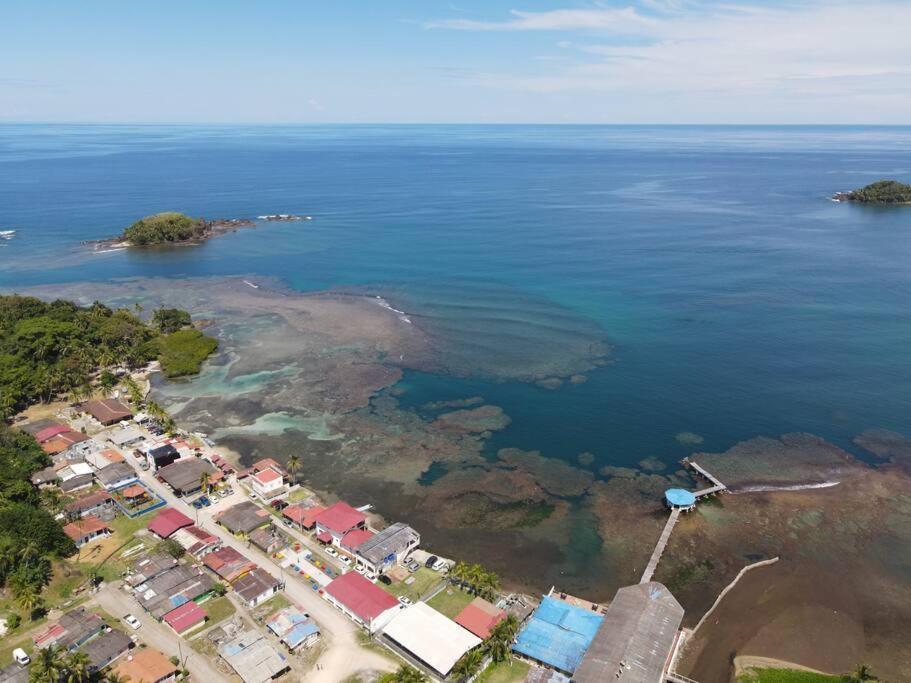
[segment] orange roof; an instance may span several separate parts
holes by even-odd
[[[71,523],[63,527],[63,532],[74,541],[78,541],[87,536],[102,530],[109,530],[108,525],[97,516],[91,515]]]
[[[118,675],[124,678],[128,678],[130,682],[141,683],[139,682],[153,683],[174,673],[178,670],[162,652],[150,647],[134,648],[126,657],[122,657],[115,666],[114,669]]]
[[[476,598],[471,602],[454,618],[455,622],[481,639],[487,639],[494,627],[506,618],[506,612],[496,607],[482,598]]]
[[[282,514],[296,524],[301,525],[306,528],[310,528],[314,525],[316,516],[326,509],[321,506],[317,506],[307,507],[300,504],[287,506],[282,512]]]
[[[107,460],[111,463],[121,462],[125,461],[123,455],[113,449],[103,449],[100,454]]]
[[[134,498],[142,496],[147,494],[147,492],[142,486],[138,484],[134,484],[123,489],[119,492],[126,498]]]
[[[262,470],[253,475],[253,479],[262,484],[267,484],[267,483],[282,479],[282,475],[278,473],[275,469],[268,468],[263,470]]]

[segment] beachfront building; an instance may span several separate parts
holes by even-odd
[[[546,667],[554,669],[568,676],[572,676],[603,622],[603,615],[588,609],[581,608],[552,596],[545,596],[540,604],[521,630],[512,649],[517,653]]]
[[[671,509],[678,509],[685,512],[695,509],[696,505],[696,495],[687,490],[679,488],[666,489],[664,496],[665,505]]]
[[[673,651],[677,645],[679,628],[684,615],[683,608],[666,587],[655,581],[619,589],[606,612],[599,628],[574,674],[573,681],[580,683],[594,683],[609,680],[624,683],[659,683],[664,681]]]
[[[482,640],[425,603],[417,602],[401,611],[385,628],[383,632],[384,638],[442,679],[446,678],[456,663],[465,653],[481,644]]]
[[[398,613],[401,606],[397,599],[361,575],[355,572],[349,572],[338,577],[325,586],[324,595],[328,602],[343,612],[372,634],[386,626]]]
[[[365,529],[367,520],[366,515],[343,501],[340,501],[332,505],[316,516],[315,521],[318,541],[339,546],[343,537],[347,534],[357,529]]]
[[[269,467],[253,474],[249,478],[249,483],[252,490],[265,501],[269,501],[287,493],[284,476],[280,471],[275,468]]]
[[[360,543],[355,550],[355,556],[357,563],[362,565],[373,573],[378,575],[384,572],[397,563],[401,563],[411,552],[419,546],[421,538],[418,532],[404,523],[395,523]]]

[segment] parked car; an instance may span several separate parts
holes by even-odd
[[[198,498],[198,499],[201,503],[204,506],[208,506],[212,505],[210,500],[207,496],[203,495]]]
[[[123,621],[129,626],[134,629],[138,629],[141,627],[141,623],[133,614],[128,614],[123,617]]]
[[[198,510],[202,508],[203,506],[203,502],[202,504],[201,500],[197,499],[192,502],[192,506],[196,509]]]
[[[347,566],[350,566],[352,562],[350,558],[344,555],[339,555],[339,560]]]
[[[412,602],[409,598],[405,596],[402,596],[398,598],[398,600],[402,605],[407,607],[408,606],[412,604]]]
[[[420,566],[416,561],[412,560],[406,565],[406,567],[409,572],[413,573],[417,571],[420,567]]]
[[[222,489],[221,489],[217,492],[220,497],[224,498],[230,495],[230,491],[228,489],[224,488]]]
[[[275,510],[280,511],[288,507],[288,503],[286,501],[279,499],[275,499],[270,504]]]
[[[439,559],[436,555],[432,555],[427,558],[427,559],[424,566],[427,568],[432,568],[434,565]]]
[[[439,559],[433,564],[432,569],[435,571],[440,572],[448,567],[448,563],[445,560]]]
[[[330,547],[327,547],[325,551],[329,556],[334,557],[338,557],[338,553],[334,548]]]
[[[391,578],[384,574],[380,575],[378,580],[385,585],[390,585],[393,583],[392,582]]]
[[[250,492],[249,495],[250,500],[251,500],[255,502],[260,500],[259,495],[254,492]]]
[[[362,575],[366,575],[366,569],[361,565],[355,565],[354,570],[358,573]]]
[[[31,660],[28,654],[21,648],[15,648],[13,651],[13,655],[15,662],[21,666],[25,666],[29,664]]]

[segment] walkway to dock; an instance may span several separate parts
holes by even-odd
[[[696,462],[691,461],[689,458],[684,458],[683,464],[692,469],[698,474],[710,482],[712,486],[693,492],[697,500],[703,497],[726,491],[727,487],[717,478]]]
[[[640,580],[640,584],[650,582],[656,569],[680,514],[680,509],[673,509],[671,513],[658,541],[646,568]]]

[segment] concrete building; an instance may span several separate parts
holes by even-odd
[[[225,528],[236,536],[246,536],[256,529],[271,523],[271,515],[251,501],[244,501],[233,506],[220,513],[216,518],[217,523]]]
[[[95,473],[95,477],[102,486],[108,491],[124,487],[137,482],[139,478],[136,472],[130,465],[125,462],[119,462],[107,466]]]
[[[574,674],[573,681],[580,683],[594,683],[608,680],[620,683],[660,683],[664,681],[684,614],[683,608],[666,587],[656,581],[619,588],[605,615],[603,621]]]
[[[269,501],[282,495],[287,492],[283,475],[275,469],[269,467],[253,474],[249,478],[248,482],[252,490],[264,500]]]
[[[90,515],[67,524],[63,528],[64,533],[72,539],[78,548],[95,540],[109,536],[112,533],[108,525],[97,516]]]
[[[398,613],[401,606],[397,599],[361,575],[355,572],[348,572],[330,582],[324,589],[324,596],[328,602],[343,612],[372,634],[387,625]]]
[[[269,599],[281,590],[282,586],[280,581],[262,568],[258,566],[235,581],[232,586],[238,598],[249,608],[253,608]]]
[[[353,530],[366,528],[367,519],[365,514],[355,509],[345,502],[341,501],[328,507],[315,518],[317,537],[321,542],[338,546],[345,535]]]
[[[539,606],[520,631],[513,647],[514,651],[545,666],[571,676],[580,662],[602,623],[604,617],[599,613],[576,606],[552,596],[545,596]]]
[[[356,550],[356,560],[372,572],[379,575],[403,560],[410,553],[420,545],[421,538],[419,533],[406,524],[396,523],[379,532],[359,545]]]
[[[240,632],[235,638],[222,644],[218,648],[219,654],[231,667],[245,683],[265,683],[288,671],[290,667],[285,657],[269,643],[263,635],[251,630]]]
[[[465,653],[482,643],[480,639],[425,603],[419,601],[401,611],[384,629],[383,636],[418,661],[436,675],[443,679],[447,677],[455,664]]]

